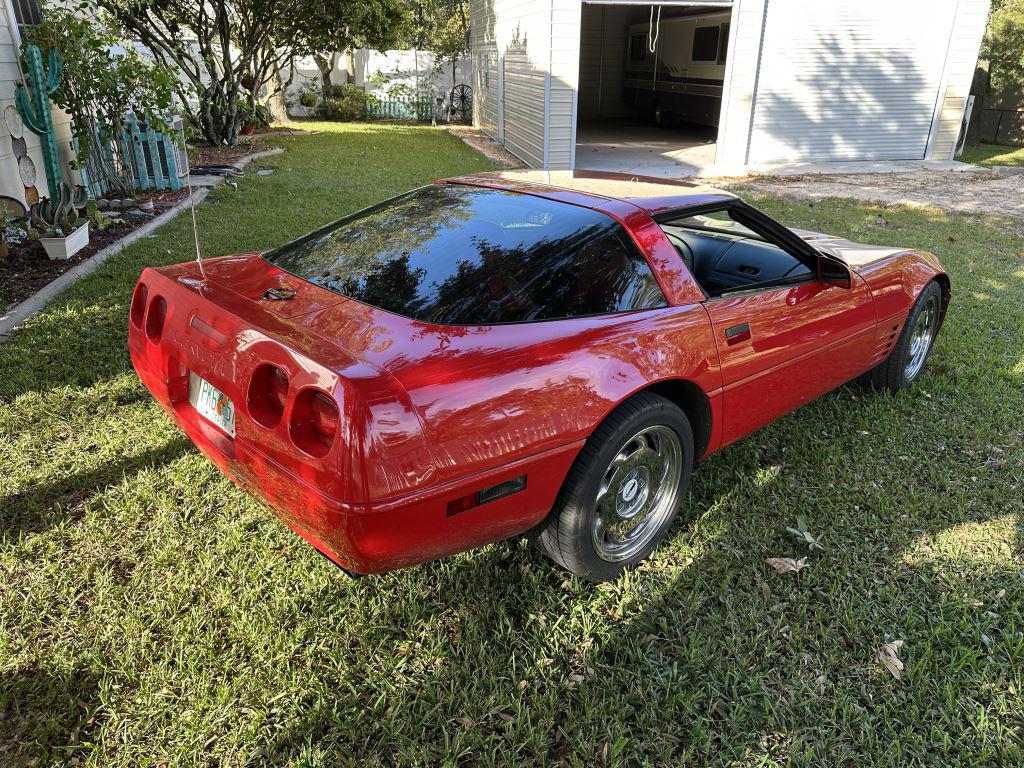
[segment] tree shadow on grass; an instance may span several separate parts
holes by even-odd
[[[299,720],[258,756],[257,763],[320,765],[324,755],[341,765],[443,764],[548,765],[726,764],[760,759],[795,764],[906,764],[939,754],[948,765],[991,764],[1021,754],[1020,745],[1000,744],[999,727],[1010,725],[998,707],[1013,706],[1012,692],[988,715],[998,727],[964,716],[1010,683],[1024,653],[1011,625],[985,614],[1003,611],[994,595],[1006,588],[1005,611],[1022,600],[1018,571],[1000,564],[951,577],[947,564],[917,557],[958,524],[984,525],[1021,510],[963,505],[945,490],[947,478],[979,471],[963,465],[958,444],[929,467],[912,468],[903,487],[887,472],[905,448],[883,435],[855,437],[873,408],[892,409],[893,433],[913,436],[917,415],[897,399],[846,388],[721,453],[698,466],[688,503],[652,562],[612,586],[584,585],[520,543],[503,542],[473,554],[358,583],[354,589],[390,595],[358,640],[358,659],[347,671],[315,674]],[[889,637],[906,640],[904,681],[896,681],[877,663],[877,650]],[[785,530],[805,514],[826,548],[810,552]],[[811,565],[799,574],[776,575],[764,562],[765,556],[805,556]],[[381,680],[366,659],[409,654],[394,678]],[[991,475],[989,494],[1008,499],[1013,477]],[[970,594],[980,607],[966,615],[960,589]],[[824,471],[845,458],[835,477]],[[831,445],[847,435],[852,448]]]
[[[181,434],[162,445],[136,454],[125,455],[118,461],[104,463],[90,470],[59,477],[51,481],[31,486],[22,492],[0,496],[0,540],[14,538],[27,533],[36,533],[50,528],[69,518],[82,503],[111,484],[118,482],[127,475],[172,461],[190,450],[192,443]]]
[[[68,671],[28,668],[0,673],[0,764],[14,768],[18,766],[63,764],[83,742],[91,741],[90,735],[97,731],[96,715],[99,704],[99,677],[94,673],[78,669]]]

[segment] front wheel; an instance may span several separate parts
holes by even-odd
[[[687,488],[694,457],[692,430],[685,414],[668,399],[649,393],[640,393],[616,409],[591,435],[570,471],[556,505],[540,529],[537,541],[543,552],[572,573],[593,582],[612,580],[647,557],[668,531]]]
[[[942,312],[942,294],[940,286],[933,280],[922,290],[910,311],[899,338],[888,358],[865,375],[868,382],[873,388],[897,391],[911,385],[920,377],[937,335]]]

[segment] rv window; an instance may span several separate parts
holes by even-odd
[[[721,33],[718,51],[718,55],[716,63],[720,65],[724,64],[726,60],[730,26],[729,22],[721,25]]]
[[[700,27],[695,28],[694,33],[692,51],[692,61],[716,61],[718,56],[719,40],[720,31],[718,26]]]
[[[630,61],[644,61],[647,53],[647,44],[646,35],[642,34],[635,34],[630,37],[629,55]]]

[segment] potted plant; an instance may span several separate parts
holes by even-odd
[[[32,205],[30,212],[31,225],[40,232],[39,239],[51,260],[68,259],[89,243],[89,228],[87,219],[79,217],[72,189],[67,182],[62,181],[58,185],[53,197],[47,197]]]
[[[252,134],[257,127],[268,127],[271,121],[271,116],[269,108],[264,105],[248,101],[243,99],[239,107],[239,112],[242,125],[240,133],[247,136]]]
[[[144,212],[152,212],[154,209],[154,200],[152,194],[144,192],[135,196],[135,203],[140,210]]]

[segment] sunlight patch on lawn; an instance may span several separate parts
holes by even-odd
[[[921,535],[905,549],[901,559],[903,563],[918,566],[922,565],[939,566],[944,570],[986,571],[991,569],[1005,567],[1007,559],[1012,557],[1012,549],[1017,533],[1016,529],[1017,515],[1012,513],[1000,515],[984,521],[968,521],[954,525],[939,532]]]

